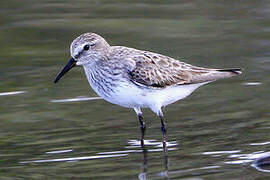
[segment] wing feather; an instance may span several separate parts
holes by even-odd
[[[166,56],[150,52],[143,51],[143,53],[135,55],[132,59],[135,61],[136,65],[134,69],[130,73],[133,81],[149,86],[158,87],[164,87],[173,85],[190,84],[193,71],[201,74],[203,73],[207,73],[206,69],[193,66],[171,58]]]
[[[113,52],[115,60],[120,60],[126,67],[128,64],[128,70],[130,79],[134,82],[142,84],[147,86],[158,87],[165,87],[169,86],[199,83],[214,81],[218,79],[229,77],[237,75],[236,70],[241,70],[237,69],[216,69],[206,68],[194,66],[172,58],[156,53],[129,48],[121,46],[114,46],[114,50]]]

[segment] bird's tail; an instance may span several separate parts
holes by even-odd
[[[214,80],[216,80],[224,78],[229,78],[234,76],[239,75],[243,72],[242,71],[240,68],[229,68],[227,69],[216,69],[216,70],[212,72],[214,77],[215,77]]]
[[[240,68],[232,68],[228,69],[208,69],[205,71],[199,74],[192,76],[191,81],[191,83],[198,83],[211,81],[215,81],[219,79],[227,78],[235,76],[241,74],[242,72]]]
[[[217,71],[222,72],[228,72],[232,74],[233,75],[239,75],[243,72],[242,71],[240,68],[232,68],[230,69],[217,69]]]

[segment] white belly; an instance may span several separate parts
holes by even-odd
[[[113,81],[102,76],[99,71],[93,73],[91,70],[92,66],[84,66],[85,71],[89,82],[94,91],[100,96],[107,101],[124,107],[131,108],[149,108],[157,114],[160,108],[167,105],[175,102],[186,97],[191,94],[194,90],[203,85],[209,82],[195,84],[185,85],[170,86],[165,88],[149,88],[145,86],[141,85],[137,85],[126,79],[121,77],[119,81],[115,80]],[[106,74],[105,70],[103,73]]]
[[[114,94],[113,92],[110,97],[102,97],[106,100],[114,104],[129,108],[149,108],[156,112],[162,107],[175,102],[186,97],[191,94],[194,90],[203,85],[207,83],[192,84],[190,85],[181,85],[164,88],[163,89],[159,88],[141,88],[131,83],[121,83],[117,88]]]

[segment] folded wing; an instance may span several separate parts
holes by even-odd
[[[218,79],[230,77],[241,73],[241,69],[212,69],[193,66],[191,65],[172,58],[155,53],[144,51],[138,51],[141,53],[136,53],[136,55],[131,57],[133,61],[135,61],[136,65],[130,73],[131,80],[137,83],[143,84],[148,86],[159,87],[165,87],[175,85],[179,85],[199,83],[211,81],[214,81]]]

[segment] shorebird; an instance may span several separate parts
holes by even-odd
[[[121,46],[110,46],[104,38],[97,34],[93,33],[84,33],[71,42],[70,48],[71,58],[67,64],[57,76],[54,81],[56,83],[67,72],[75,66],[79,65],[83,66],[86,75],[90,85],[95,92],[104,99],[109,102],[115,104],[128,108],[134,108],[140,123],[141,135],[141,145],[144,146],[144,135],[146,127],[143,118],[141,108],[149,108],[158,115],[161,121],[162,141],[164,147],[166,147],[166,126],[162,110],[163,107],[186,97],[190,95],[193,91],[201,86],[219,79],[226,78],[241,74],[241,69],[237,68],[225,69],[216,69],[199,67],[188,64],[164,55],[148,51]]]

